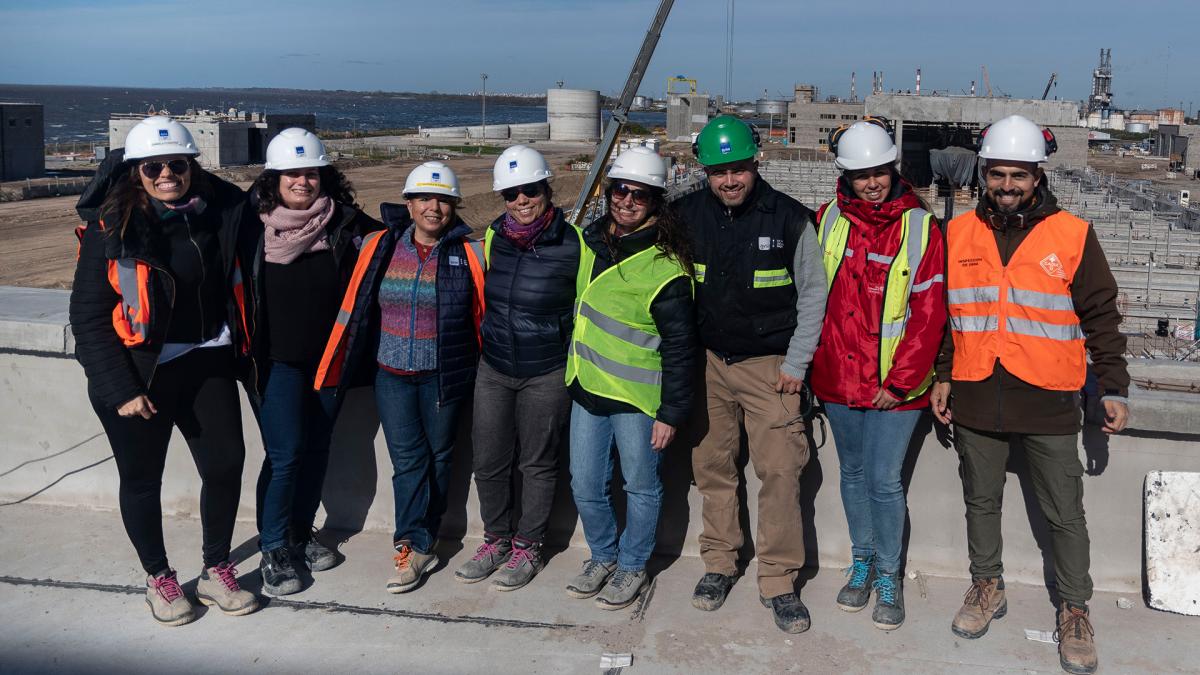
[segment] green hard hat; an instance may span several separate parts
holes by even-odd
[[[702,129],[692,147],[693,153],[702,165],[711,166],[754,158],[758,150],[758,134],[748,124],[737,118],[730,115],[722,115],[713,119]]]

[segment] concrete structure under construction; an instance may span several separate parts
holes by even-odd
[[[709,96],[704,94],[680,93],[668,95],[667,118],[667,141],[691,140],[691,134],[700,131],[709,120]]]
[[[315,114],[265,114],[231,110],[225,113],[199,111],[174,117],[191,132],[201,154],[198,160],[201,166],[210,169],[230,166],[264,163],[266,148],[272,138],[285,128],[300,127],[316,132]],[[109,122],[109,141],[111,149],[122,148],[128,132],[146,116],[137,114],[113,114]]]
[[[32,103],[0,103],[0,181],[9,181],[40,177],[45,174],[44,113],[42,104]]]
[[[598,90],[569,89],[553,88],[547,90],[546,106],[550,140],[555,141],[575,141],[594,142],[600,139],[600,94]]]
[[[1200,125],[1180,125],[1160,124],[1154,137],[1156,141],[1156,154],[1169,159],[1173,166],[1180,167],[1189,175],[1194,176],[1196,171],[1200,169]]]
[[[827,143],[829,132],[844,124],[850,124],[862,119],[864,112],[864,102],[821,102],[813,100],[807,91],[802,92],[797,87],[797,98],[788,105],[787,126],[787,138],[789,144],[802,148],[828,150]]]

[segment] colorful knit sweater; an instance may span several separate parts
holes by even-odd
[[[379,365],[388,370],[402,372],[416,372],[437,370],[438,365],[437,333],[438,321],[437,292],[437,274],[440,240],[433,248],[425,261],[421,260],[413,241],[413,228],[411,224],[399,238],[378,293],[381,321],[380,338],[377,359]]]

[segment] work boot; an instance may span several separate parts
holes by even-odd
[[[872,585],[875,579],[876,572],[873,556],[854,556],[852,564],[844,570],[848,580],[837,595],[837,605],[843,610],[849,612],[857,612],[863,609],[869,601]]]
[[[303,535],[293,543],[293,560],[298,563],[302,562],[310,571],[317,572],[329,570],[339,564],[340,558],[337,552],[317,539],[315,527],[307,535]]]
[[[394,564],[397,571],[396,575],[389,579],[387,583],[387,592],[395,594],[406,592],[416,587],[424,575],[432,570],[438,564],[439,559],[436,553],[422,553],[414,550],[409,542],[403,540],[395,544]]]
[[[231,562],[226,562],[204,569],[197,583],[196,591],[198,600],[207,606],[216,606],[224,613],[231,616],[240,616],[254,612],[259,606],[257,597],[249,591],[241,589],[237,580],[237,571]]]
[[[603,563],[588,559],[584,562],[581,572],[566,585],[566,592],[570,597],[582,599],[593,597],[604,587],[606,582],[616,569],[616,562]]]
[[[492,582],[493,586],[500,591],[512,591],[526,586],[542,568],[544,564],[541,555],[541,544],[518,538],[514,538],[512,542],[512,551],[507,561],[500,568]]]
[[[302,587],[299,577],[291,559],[291,553],[288,546],[283,546],[263,553],[260,562],[260,570],[263,582],[263,591],[269,595],[278,596],[292,594],[300,591]]]
[[[905,614],[902,585],[902,578],[896,573],[880,573],[873,583],[873,587],[876,593],[876,604],[871,617],[876,628],[887,631],[895,630],[901,626],[905,618]]]
[[[784,633],[801,633],[807,631],[812,624],[808,610],[798,596],[794,593],[787,593],[770,598],[760,597],[760,602],[766,607],[772,610],[776,624]]]
[[[693,606],[704,611],[715,611],[722,606],[734,582],[734,577],[718,573],[705,573],[695,587],[692,599]]]
[[[1087,606],[1064,602],[1058,614],[1058,625],[1055,635],[1059,645],[1060,664],[1065,672],[1081,675],[1085,675],[1096,672],[1098,665],[1098,658],[1094,642],[1094,631],[1089,619],[1089,611]]]
[[[952,632],[960,637],[971,639],[979,638],[986,633],[992,620],[1001,618],[1007,613],[1007,605],[1004,592],[1004,583],[1002,577],[993,577],[989,578],[975,578],[964,597],[964,603],[955,616],[952,626]]]
[[[648,581],[647,573],[643,570],[633,571],[618,569],[611,577],[595,600],[595,604],[598,608],[606,610],[617,610],[627,607],[635,601],[646,586]]]
[[[168,569],[147,578],[146,604],[150,607],[153,617],[160,625],[173,627],[188,623],[195,619],[194,607],[185,595],[178,582],[176,572],[172,569]]]
[[[510,539],[485,533],[484,541],[477,549],[473,557],[459,568],[455,573],[455,580],[465,583],[476,583],[485,579],[497,569],[508,561],[512,550],[512,543]]]

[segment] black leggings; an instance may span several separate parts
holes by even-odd
[[[242,434],[239,402],[231,347],[197,349],[157,367],[148,397],[158,412],[149,419],[119,416],[115,409],[103,407],[93,399],[92,404],[106,432],[114,454],[120,478],[119,499],[124,526],[147,574],[153,575],[168,568],[162,528],[161,485],[172,428],[177,426],[189,447],[202,481],[200,508],[203,537],[203,561],[206,568],[228,560],[240,493],[245,450]]]

